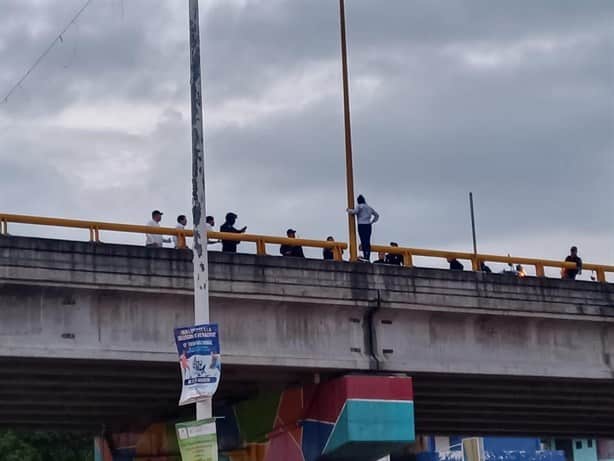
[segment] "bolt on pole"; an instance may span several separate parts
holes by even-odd
[[[208,275],[207,240],[205,188],[205,163],[202,95],[201,66],[198,0],[189,0],[190,73],[191,107],[192,164],[192,212],[194,232],[193,239],[194,307],[194,320],[195,324],[209,323],[209,296]],[[209,418],[212,416],[212,400],[196,403],[196,414],[197,420]]]

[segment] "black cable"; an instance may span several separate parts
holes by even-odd
[[[27,78],[38,65],[48,54],[58,42],[63,42],[63,35],[77,20],[81,15],[94,0],[87,0],[81,8],[77,12],[66,26],[61,31],[44,51],[29,68],[21,78],[7,93],[2,100],[2,103],[6,103],[8,99]]]

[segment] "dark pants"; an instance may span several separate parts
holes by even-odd
[[[364,259],[369,260],[370,258],[371,246],[370,242],[371,240],[372,228],[372,224],[358,224],[358,233],[360,238]]]

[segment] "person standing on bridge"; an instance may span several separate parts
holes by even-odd
[[[386,262],[386,264],[399,266],[403,266],[404,264],[404,259],[403,255],[395,253],[388,253],[385,258]],[[394,242],[390,242],[390,246],[396,248],[398,248],[398,243]]]
[[[581,274],[582,270],[582,259],[577,255],[578,250],[576,246],[572,246],[570,250],[570,255],[566,257],[565,262],[571,262],[576,263],[576,269],[563,268],[562,273],[562,278],[565,279],[575,280],[577,275]]]
[[[372,225],[379,220],[379,214],[371,207],[367,204],[363,195],[359,195],[357,198],[358,205],[354,208],[349,208],[346,210],[350,215],[357,216],[358,228],[358,233],[360,238],[363,255],[363,260],[370,261]]]
[[[302,246],[298,245],[284,244],[280,246],[280,253],[284,256],[304,258],[304,254]],[[296,239],[296,230],[290,228],[287,231],[287,238],[292,239]]]
[[[334,252],[332,248],[324,248],[322,252],[324,261],[325,260],[334,260]],[[325,241],[334,241],[334,239],[332,236],[328,236]]]
[[[379,252],[378,254],[378,258],[375,262],[374,260],[374,264],[388,264],[386,260],[387,260],[387,254],[384,252]]]
[[[220,228],[220,232],[233,233],[244,233],[247,229],[247,225],[240,229],[236,229],[234,226],[238,217],[235,213],[230,212],[226,214],[226,218],[224,224]],[[232,240],[222,240],[222,251],[224,252],[237,253],[237,247],[240,241]]]
[[[211,232],[215,231],[214,226],[215,228],[215,220],[213,216],[206,216],[206,228],[207,232]],[[208,245],[220,243],[220,241],[218,240],[208,239],[207,237],[207,243]]]
[[[173,235],[171,238],[175,248],[180,249],[186,248],[186,241],[185,236],[181,235]],[[184,230],[187,223],[187,219],[185,215],[179,215],[177,218],[177,222],[176,229]]]
[[[146,238],[145,247],[163,248],[163,243],[170,243],[171,239],[160,234],[146,234]],[[146,225],[150,227],[160,227],[159,224],[162,218],[163,213],[157,209],[152,212],[152,218]]]
[[[448,260],[450,270],[464,271],[464,267],[462,263],[460,263],[457,259],[453,257],[451,257],[447,258],[447,262]]]

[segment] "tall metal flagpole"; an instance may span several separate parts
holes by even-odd
[[[347,204],[348,208],[354,208],[354,191],[353,170],[350,113],[349,90],[347,52],[344,0],[339,0],[340,18],[341,46],[344,107],[345,137],[346,166]],[[353,261],[357,260],[356,224],[355,216],[348,214],[349,244],[350,260]]]
[[[194,232],[193,241],[194,309],[195,324],[209,323],[209,297],[208,272],[206,214],[205,207],[205,167],[201,72],[200,49],[199,19],[198,0],[189,0],[190,69],[192,140],[192,210]],[[196,420],[206,419],[212,417],[212,407],[211,400],[204,402],[196,403]]]

